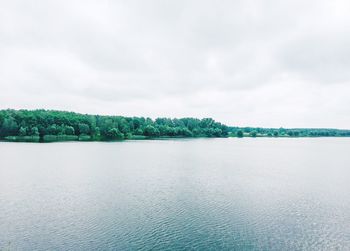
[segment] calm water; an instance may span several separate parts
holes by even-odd
[[[46,144],[0,143],[0,250],[350,250],[350,139],[340,138],[294,139],[209,139],[154,141],[134,141],[114,143],[58,143]]]

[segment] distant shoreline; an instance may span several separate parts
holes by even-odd
[[[326,138],[350,138],[349,136],[316,136],[294,137],[284,136],[278,137],[274,137],[262,136],[252,137],[248,136],[250,137],[224,137],[218,138],[210,137],[212,138],[206,137],[164,137],[150,138],[152,137],[140,139],[142,138],[134,138],[118,140],[108,140],[110,141],[104,140],[57,140],[45,141],[23,140],[17,139],[19,140],[14,140],[0,139],[0,143],[40,143],[38,144],[45,143],[67,143],[71,142],[88,143],[94,142],[109,143],[126,142],[135,141],[150,141],[165,140],[163,141],[172,140],[182,140],[187,139],[185,140],[207,139],[235,139],[239,140],[248,139],[266,138],[271,139],[302,139],[309,138],[307,139]]]
[[[280,128],[238,127],[228,126],[216,121],[211,118],[160,118],[154,119],[142,117],[131,117],[83,114],[71,112],[51,110],[18,110],[8,109],[6,110],[0,110],[0,140],[14,142],[53,142],[76,141],[95,141],[99,142],[103,141],[144,140],[185,138],[220,138],[235,137],[239,138],[248,137],[296,138],[307,137],[350,137],[350,130],[337,129],[297,128],[292,129]]]

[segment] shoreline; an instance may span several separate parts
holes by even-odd
[[[40,140],[36,141],[24,140],[12,140],[0,139],[0,143],[4,142],[5,143],[35,143],[39,144],[52,143],[76,142],[87,143],[95,142],[112,143],[116,142],[139,141],[144,141],[167,140],[181,140],[188,139],[186,140],[205,139],[254,139],[258,138],[289,139],[320,138],[350,138],[349,136],[308,136],[298,137],[286,136],[274,137],[266,136],[248,137],[250,136],[242,137],[234,137],[230,136],[232,137],[156,137],[138,138],[134,138],[115,140],[60,140],[56,140],[46,141]]]

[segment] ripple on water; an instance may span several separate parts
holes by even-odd
[[[267,141],[198,140],[167,143],[154,141],[129,144],[79,144],[55,145],[19,144],[17,148],[0,147],[0,152],[7,155],[26,156],[25,160],[16,158],[10,161],[4,158],[0,167],[0,251],[10,244],[13,250],[350,250],[350,200],[348,196],[350,173],[346,167],[350,161],[350,157],[344,149],[348,149],[350,142],[334,150],[327,146],[327,142],[315,144],[311,141],[283,141],[275,140]],[[65,157],[58,161],[54,153],[58,151]],[[292,162],[285,156],[294,156]]]

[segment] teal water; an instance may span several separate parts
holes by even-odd
[[[0,250],[350,250],[350,139],[342,138],[288,139],[244,138],[240,139],[211,139],[132,141],[112,143],[57,143],[47,144],[13,143],[0,143]]]

